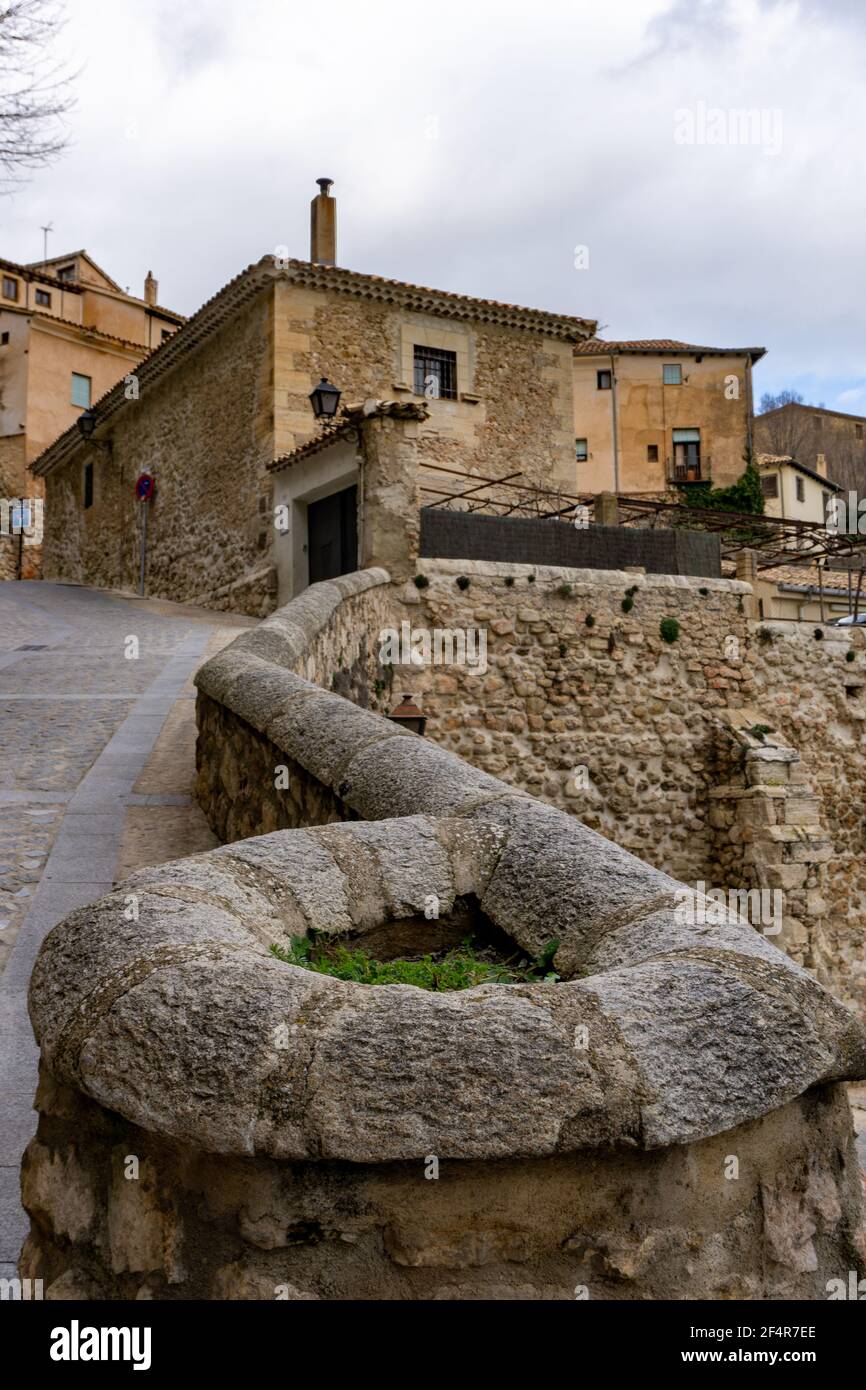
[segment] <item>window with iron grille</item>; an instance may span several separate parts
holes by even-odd
[[[414,390],[416,394],[424,395],[427,399],[457,399],[457,389],[456,352],[417,345],[414,348]]]

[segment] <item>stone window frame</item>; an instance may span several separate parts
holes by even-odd
[[[444,327],[422,315],[406,315],[400,322],[400,360],[397,381],[414,394],[415,347],[426,347],[454,353],[456,358],[456,398],[434,398],[428,402],[432,408],[455,407],[462,398],[475,393],[475,337],[471,327]]]

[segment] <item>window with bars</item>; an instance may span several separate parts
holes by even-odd
[[[424,346],[414,345],[414,392],[430,399],[457,399],[457,389],[456,352]]]
[[[761,485],[763,496],[767,498],[777,498],[779,494],[778,479],[778,474],[768,474],[761,477]]]

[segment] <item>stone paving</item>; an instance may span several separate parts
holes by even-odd
[[[0,585],[0,1076],[0,1277],[11,1276],[26,1226],[18,1195],[18,1161],[35,1125],[32,1102],[35,1089],[37,1052],[26,1013],[26,989],[34,958],[45,933],[72,910],[108,892],[117,877],[119,855],[125,873],[152,849],[144,842],[136,852],[136,831],[145,812],[158,819],[169,806],[173,834],[158,847],[162,859],[197,847],[207,830],[189,795],[191,769],[172,769],[183,794],[160,795],[152,781],[136,785],[166,720],[179,700],[183,710],[171,723],[190,727],[192,691],[189,679],[208,651],[228,640],[251,620],[165,603],[97,592],[74,586],[9,581]],[[127,814],[133,818],[132,831],[124,830]],[[188,735],[182,756],[191,759]]]

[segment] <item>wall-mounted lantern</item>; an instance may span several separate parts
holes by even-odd
[[[336,414],[342,392],[326,379],[322,378],[309,397],[315,417],[319,419],[332,419]]]
[[[411,694],[406,693],[403,697],[401,703],[394,708],[388,717],[393,721],[419,735],[423,735],[425,730],[427,721],[421,709],[414,703]]]
[[[85,409],[78,417],[76,422],[80,433],[83,439],[94,447],[103,449],[110,453],[112,449],[112,444],[110,440],[97,440],[93,437],[97,422],[96,415],[92,409]]]

